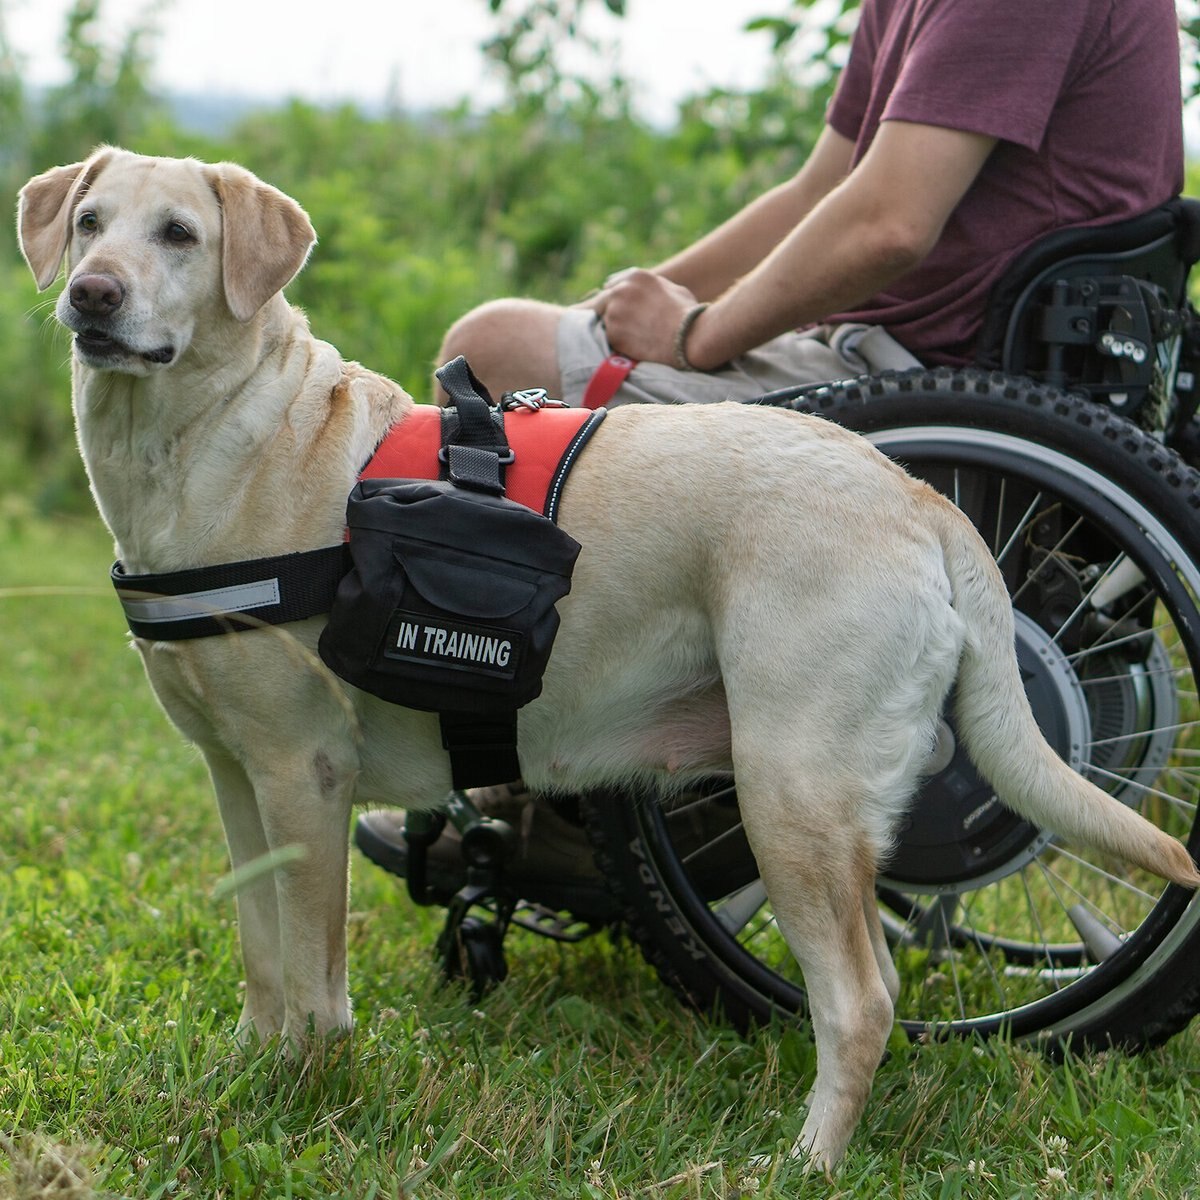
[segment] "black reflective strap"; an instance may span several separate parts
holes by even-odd
[[[506,440],[501,410],[493,404],[487,389],[474,374],[463,356],[456,357],[436,371],[436,377],[449,398],[449,406],[443,410],[441,457],[447,469],[447,477],[454,485],[497,495],[504,495],[504,467],[513,461],[513,453]],[[517,749],[517,717],[514,711],[489,715],[449,712],[439,712],[443,745],[450,758],[453,789],[460,790],[509,782],[521,777]]]
[[[507,783],[520,778],[521,770],[517,753],[517,715],[515,711],[496,714],[439,712],[443,745],[450,757],[453,788],[457,790]]]
[[[328,614],[338,585],[350,567],[347,546],[340,544],[317,550],[161,574],[129,575],[118,561],[110,574],[134,636],[159,641],[180,640],[221,635]]]

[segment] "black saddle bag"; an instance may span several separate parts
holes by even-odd
[[[507,713],[537,697],[559,624],[555,602],[567,593],[580,545],[546,517],[502,497],[445,481],[403,481],[363,480],[352,491],[346,510],[352,566],[340,585],[318,649],[322,659],[339,676],[356,687],[399,705],[446,713]]]

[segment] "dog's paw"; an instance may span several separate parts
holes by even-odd
[[[249,1052],[256,1052],[280,1038],[283,1026],[282,1013],[277,1016],[251,1013],[244,1010],[235,1029],[235,1040],[242,1049]]]
[[[759,1173],[766,1173],[780,1157],[789,1162],[802,1163],[804,1174],[823,1173],[826,1178],[831,1180],[840,1155],[836,1158],[818,1152],[814,1153],[804,1143],[802,1138],[798,1138],[791,1148],[782,1155],[767,1153],[754,1155],[748,1160],[747,1169]]]

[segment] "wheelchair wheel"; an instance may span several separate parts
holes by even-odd
[[[1017,648],[1028,695],[1043,732],[1066,761],[1161,827],[1200,851],[1200,707],[1196,674],[1200,669],[1200,478],[1156,440],[1086,400],[1003,375],[934,369],[775,393],[765,401],[823,415],[868,436],[885,452],[947,494],[968,514],[991,546],[1008,583],[1017,619]],[[912,1037],[994,1033],[1064,1042],[1141,1046],[1161,1042],[1185,1026],[1200,1006],[1200,897],[1082,847],[1061,842],[1002,807],[958,747],[952,718],[945,719],[937,752],[877,888],[879,909],[902,984],[896,1014]],[[735,780],[722,778],[668,801],[651,794],[589,797],[585,806],[598,859],[618,890],[632,934],[662,977],[689,1003],[743,1025],[805,1010],[803,980],[779,932],[738,818]]]

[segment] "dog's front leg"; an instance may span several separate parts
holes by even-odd
[[[351,766],[338,767],[332,754],[321,751],[274,761],[269,776],[255,780],[258,806],[269,849],[281,857],[273,873],[277,903],[283,1014],[281,1033],[294,1047],[302,1044],[308,1034],[323,1035],[352,1027],[347,975],[346,926],[348,911],[349,822],[355,774]]]
[[[290,656],[276,655],[277,642],[250,635],[202,641],[197,651],[186,643],[138,644],[143,651],[155,690],[174,723],[205,752],[226,833],[237,891],[246,993],[238,1031],[246,1039],[280,1036],[297,1046],[309,1030],[322,1034],[351,1027],[346,958],[349,816],[359,770],[355,723],[339,689],[330,687],[323,671],[296,673]],[[298,645],[290,635],[282,644],[288,648]]]
[[[240,1040],[266,1040],[282,1031],[285,1015],[278,900],[275,881],[270,873],[254,874],[253,864],[264,859],[270,850],[253,788],[242,766],[222,752],[206,749],[205,754],[215,791],[234,873],[247,873],[237,884],[238,923],[245,978],[244,1004],[237,1028]]]

